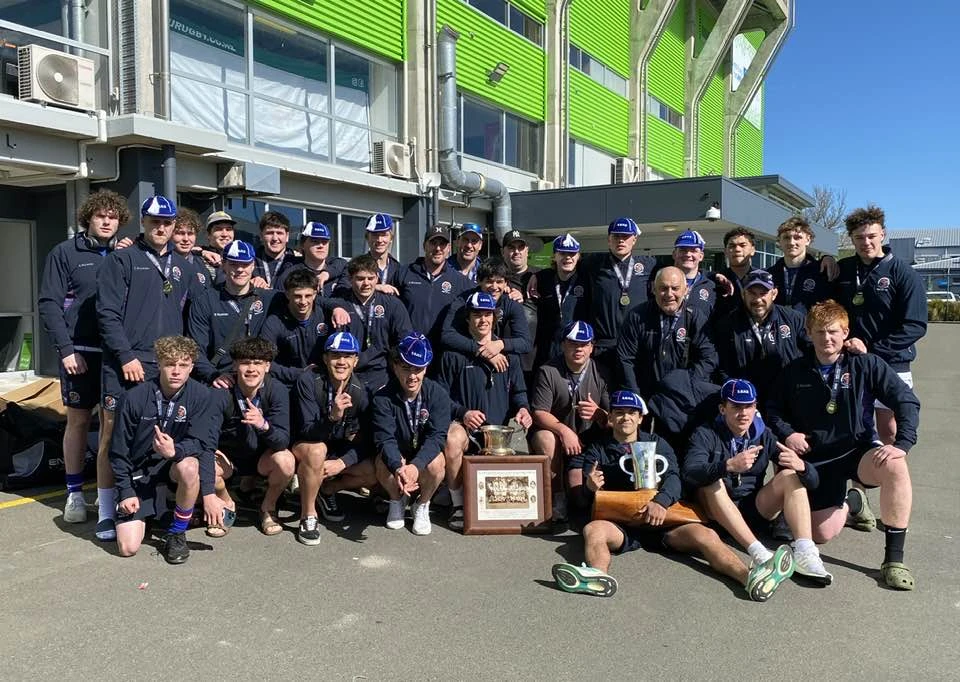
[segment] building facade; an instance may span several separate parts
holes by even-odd
[[[891,247],[895,254],[911,263],[924,280],[927,291],[949,291],[960,295],[960,228],[926,229],[898,229],[887,230]]]
[[[709,206],[723,202],[724,220],[701,227],[718,232],[738,223],[769,231],[809,198],[763,171],[763,78],[792,26],[792,0],[248,0],[0,0],[0,261],[0,369],[54,372],[57,359],[37,327],[36,284],[47,251],[75,229],[76,208],[90,192],[105,186],[127,197],[132,210],[153,193],[166,193],[203,214],[224,208],[251,232],[265,209],[285,212],[295,227],[310,219],[326,222],[334,231],[334,252],[347,257],[364,251],[362,225],[372,212],[390,213],[397,223],[396,256],[407,261],[417,256],[425,229],[431,223],[490,222],[499,202],[513,200],[515,226],[546,235],[570,228],[589,241],[609,218],[599,209],[575,225],[537,225],[530,215],[530,195],[559,192],[559,204],[578,199],[573,188],[642,188],[655,204],[677,183],[712,175],[709,187],[690,202],[674,196],[656,216],[640,223],[695,225]],[[445,130],[439,91],[451,70],[439,59],[437,38],[444,29],[455,37],[456,130]],[[503,185],[501,198],[451,187],[441,172],[445,140],[453,140],[458,167],[485,186]],[[134,220],[122,233],[135,234],[140,228]],[[743,200],[758,210],[737,212]]]

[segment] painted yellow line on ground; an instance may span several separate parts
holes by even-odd
[[[54,499],[60,497],[65,497],[67,493],[65,489],[61,489],[53,491],[25,497],[0,503],[0,510],[12,508],[32,503],[50,499]],[[96,488],[96,483],[89,483],[83,486],[83,490],[90,490]]]

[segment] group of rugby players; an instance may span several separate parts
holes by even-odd
[[[269,537],[284,531],[276,510],[283,494],[299,497],[298,541],[319,545],[323,526],[345,521],[337,493],[352,490],[384,501],[387,528],[404,529],[409,508],[414,535],[431,533],[430,502],[442,488],[451,530],[464,528],[462,457],[478,451],[481,426],[514,424],[526,430],[529,451],[549,457],[553,479],[552,518],[586,517],[597,491],[633,489],[633,475],[618,464],[633,442],[649,442],[668,464],[638,527],[597,520],[584,525],[585,563],[554,565],[553,576],[564,590],[610,596],[617,588],[608,570],[612,555],[639,548],[695,554],[744,586],[751,599],[764,602],[793,571],[822,586],[833,582],[816,549],[849,524],[866,531],[877,525],[862,489],[880,487],[880,515],[886,540],[882,577],[894,589],[912,590],[914,579],[902,556],[912,500],[906,454],[916,441],[919,407],[908,368],[926,328],[925,297],[917,274],[884,246],[884,215],[876,206],[852,212],[845,222],[857,254],[839,261],[808,254],[814,231],[799,216],[782,223],[776,235],[784,256],[769,270],[753,269],[754,234],[739,227],[723,237],[728,268],[716,273],[702,271],[705,242],[696,230],[677,237],[671,266],[634,253],[641,232],[630,217],[610,223],[606,253],[585,253],[570,233],[553,239],[551,267],[539,270],[528,265],[530,239],[513,230],[503,237],[500,257],[482,258],[484,229],[465,223],[455,241],[443,225],[427,230],[421,258],[404,265],[391,256],[395,227],[389,214],[372,215],[365,228],[369,252],[346,261],[329,255],[331,230],[317,221],[299,227],[298,250],[292,250],[289,219],[273,211],[262,215],[258,247],[237,237],[234,220],[222,210],[201,218],[160,195],[143,202],[137,240],[117,238],[130,213],[123,197],[103,189],[89,196],[78,213],[81,231],[49,252],[42,281],[39,314],[61,358],[61,393],[67,410],[65,522],[85,522],[88,508],[82,489],[87,434],[99,405],[96,536],[129,557],[138,551],[150,525],[163,533],[160,553],[172,564],[188,560],[185,530],[197,519],[212,538],[227,535],[241,505],[258,509],[258,529]],[[696,502],[712,523],[665,524],[668,508],[683,498]],[[745,564],[715,530],[723,530],[750,555]],[[771,551],[756,535],[788,541]]]

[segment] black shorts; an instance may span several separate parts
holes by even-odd
[[[622,545],[611,553],[618,555],[641,549],[651,552],[663,552],[669,549],[666,543],[665,534],[669,529],[663,528],[655,529],[651,527],[626,527],[614,524],[624,534],[624,541]]]
[[[151,475],[147,472],[140,472],[134,475],[132,486],[140,502],[139,509],[134,514],[126,515],[117,510],[116,523],[120,524],[132,521],[143,521],[157,516],[159,511],[166,508],[166,499],[161,499],[162,491],[158,493],[158,486],[173,488],[175,486],[170,479],[171,461],[167,461],[161,468]],[[118,490],[118,504],[122,501]]]
[[[809,500],[811,511],[817,511],[842,506],[845,500],[849,481],[853,480],[868,488],[877,487],[867,485],[860,481],[857,474],[859,464],[864,454],[876,446],[870,442],[856,446],[846,454],[836,459],[823,463],[814,462],[819,476],[819,485],[815,490],[808,490]]]
[[[81,409],[91,409],[97,405],[100,399],[101,391],[102,353],[87,351],[75,351],[75,355],[81,355],[87,366],[87,371],[82,374],[73,375],[67,374],[61,363],[60,368],[60,381],[62,401],[66,407]]]
[[[758,510],[756,502],[759,489],[738,500],[734,501],[744,520],[753,531],[764,530],[769,527],[770,520],[765,518]]]
[[[120,363],[111,357],[104,357],[102,362],[101,381],[102,408],[110,412],[115,412],[119,400],[126,391],[134,387],[137,383],[127,381],[123,379],[123,374]],[[140,360],[144,371],[144,381],[150,381],[157,377],[159,373],[158,365],[154,362]]]

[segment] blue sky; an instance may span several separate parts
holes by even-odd
[[[764,172],[777,173],[809,192],[816,183],[846,190],[849,209],[874,201],[886,210],[888,228],[960,226],[960,36],[960,2],[941,0],[923,2],[917,5],[889,0],[797,0],[797,24],[766,77]]]

